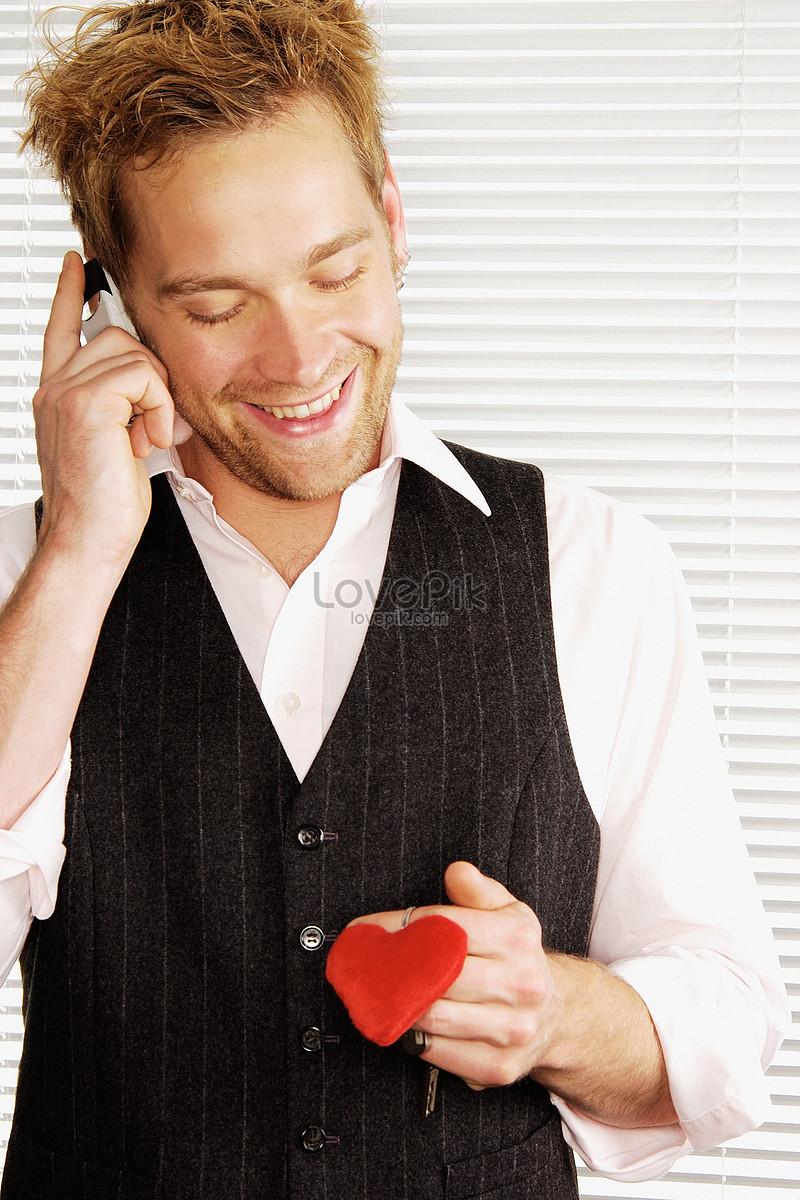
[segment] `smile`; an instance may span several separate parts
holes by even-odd
[[[273,407],[252,405],[269,414],[278,419],[287,419],[302,420],[326,412],[339,397],[341,390],[341,384],[324,395],[309,403],[291,407]]]

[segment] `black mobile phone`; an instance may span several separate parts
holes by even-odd
[[[95,302],[91,315],[82,322],[82,332],[87,342],[108,327],[115,326],[123,329],[134,337],[138,336],[124,309],[121,301],[112,283],[97,260],[93,259],[84,264],[85,280],[84,303],[91,305]]]

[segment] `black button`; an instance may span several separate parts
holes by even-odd
[[[317,1126],[309,1126],[301,1133],[301,1144],[304,1149],[311,1152],[315,1152],[324,1148],[326,1141],[326,1136],[324,1130]]]
[[[308,1052],[313,1053],[319,1052],[323,1049],[324,1041],[324,1036],[321,1030],[316,1027],[306,1027],[301,1034],[301,1044],[303,1049]]]
[[[321,845],[323,838],[323,830],[317,826],[311,825],[304,825],[297,830],[297,839],[300,845],[306,849],[314,849]]]

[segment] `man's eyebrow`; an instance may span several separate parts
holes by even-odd
[[[373,236],[373,230],[368,227],[349,229],[335,236],[328,241],[313,248],[302,263],[306,269],[312,268],[341,252],[368,240]]]
[[[206,292],[248,290],[253,287],[252,281],[240,276],[206,276],[188,274],[163,281],[158,288],[159,299],[175,299]],[[374,231],[368,227],[360,227],[347,230],[312,248],[307,255],[300,257],[295,264],[297,269],[303,270],[311,269],[339,253],[371,239]]]
[[[175,299],[200,293],[207,292],[235,290],[242,290],[250,286],[246,280],[241,277],[231,276],[213,276],[185,275],[173,279],[169,279],[160,284],[158,288],[158,295],[160,299]]]

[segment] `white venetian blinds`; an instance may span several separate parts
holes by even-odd
[[[632,502],[663,529],[680,556],[692,597],[743,825],[778,940],[795,1008],[800,1008],[800,184],[800,0],[381,0],[369,6],[383,42],[394,110],[389,142],[406,202],[413,258],[403,297],[407,336],[399,392],[441,435],[501,454],[525,458]],[[15,154],[13,130],[21,121],[10,81],[25,65],[29,17],[38,4],[5,3],[0,13],[0,232],[2,239],[0,358],[0,503],[31,498],[37,489],[29,406],[48,301],[62,253],[75,243],[51,185],[32,180]],[[770,1072],[775,1105],[768,1125],[726,1148],[684,1160],[662,1182],[624,1186],[583,1175],[583,1195],[641,1200],[749,1200],[800,1191],[800,1036],[794,1034]],[[11,1110],[15,1054],[19,1045],[18,989],[9,987],[0,1026],[4,1110]]]
[[[485,450],[531,460],[634,503],[666,532],[681,560],[691,593],[742,821],[779,943],[795,1008],[800,1007],[800,233],[800,3],[796,0],[490,0],[479,3],[384,0],[374,10],[385,48],[395,110],[390,147],[405,197],[414,257],[403,297],[408,335],[399,391],[441,434]],[[685,1159],[660,1183],[621,1186],[584,1174],[583,1195],[687,1200],[702,1196],[755,1200],[770,1191],[800,1192],[800,1040],[793,1038],[771,1070],[774,1113],[765,1128],[725,1149]]]
[[[0,452],[0,506],[20,502],[38,494],[38,476],[29,401],[38,381],[42,336],[57,273],[65,251],[79,246],[59,196],[51,182],[36,178],[30,162],[19,157],[17,132],[23,125],[22,107],[14,82],[35,58],[31,34],[36,17],[48,7],[37,0],[17,4],[4,0],[0,12],[0,255]],[[74,25],[74,18],[67,17],[64,28]]]

